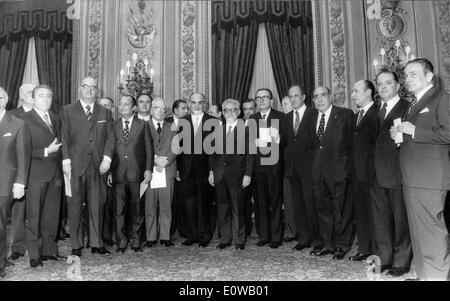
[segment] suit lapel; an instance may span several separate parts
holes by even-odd
[[[400,99],[394,107],[393,107],[384,120],[382,126],[382,128],[386,128],[384,127],[388,126],[390,127],[390,124],[392,124],[393,118],[393,116],[396,116],[401,106],[402,100]]]
[[[115,130],[119,139],[119,143],[124,143],[123,136],[123,121],[122,117],[120,117],[115,124]]]
[[[141,125],[140,122],[141,121],[137,118],[133,118],[133,123],[132,121],[129,135],[128,142],[133,138],[138,131]]]
[[[49,133],[50,133],[50,135],[54,136],[52,132],[50,130],[46,123],[42,119],[35,110],[32,110],[32,116],[37,123]],[[55,124],[53,119],[52,124],[53,125]]]
[[[329,136],[329,130],[330,128],[334,128],[334,126],[336,122],[338,117],[337,115],[335,106],[333,104],[328,121],[326,124],[324,131],[324,133],[321,140],[323,140]]]
[[[6,134],[10,131],[10,126],[11,120],[10,116],[8,112],[5,112],[5,114],[3,117],[3,118],[0,123],[0,137],[1,137]]]
[[[374,102],[367,112],[366,111],[360,123],[357,127],[358,129],[362,127],[363,125],[367,120],[370,115],[374,111],[376,107],[375,103]],[[357,116],[356,119],[357,121]]]
[[[413,107],[409,115],[408,116],[408,120],[412,120],[410,119],[412,118],[424,109],[430,101],[431,101],[435,98],[432,97],[436,90],[434,87],[432,88],[424,94],[417,104]]]

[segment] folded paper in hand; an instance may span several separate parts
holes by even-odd
[[[397,132],[396,136],[395,137],[395,143],[398,144],[403,143],[403,133],[401,132]],[[393,123],[394,127],[396,127],[400,124],[402,123],[401,118],[396,118],[398,119],[395,119]]]
[[[259,131],[260,137],[260,141],[263,141],[269,143],[271,142],[270,129],[271,128],[260,128]]]
[[[65,191],[65,195],[69,197],[72,197],[71,187],[70,182],[71,178],[69,174],[69,176],[66,176],[64,173],[64,179]]]
[[[148,183],[146,183],[142,182],[140,185],[140,199],[143,196],[146,191],[148,187]]]
[[[160,188],[166,188],[166,172],[164,167],[161,172],[158,172],[154,166],[150,187],[151,189]]]

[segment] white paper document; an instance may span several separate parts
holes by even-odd
[[[403,143],[403,133],[401,132],[397,132],[396,136],[395,137],[395,143],[398,144]],[[401,122],[402,124],[401,118],[398,118],[393,121],[394,128],[395,127],[397,127]]]
[[[164,167],[161,172],[158,172],[154,166],[150,187],[151,189],[160,188],[166,188],[166,172]]]
[[[148,187],[148,183],[141,182],[140,187],[140,198],[142,198],[142,197],[145,193]]]
[[[73,197],[72,196],[70,181],[70,176],[66,176],[64,173],[64,179],[65,191],[65,195],[69,197]]]
[[[271,128],[260,128],[259,131],[260,136],[259,139],[261,141],[269,143],[271,142],[270,129]]]

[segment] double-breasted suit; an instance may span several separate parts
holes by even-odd
[[[125,139],[124,118],[119,118],[114,124],[114,153],[111,168],[112,177],[115,189],[116,240],[118,248],[123,249],[130,243],[132,248],[141,248],[141,234],[144,227],[144,204],[140,200],[140,185],[144,178],[145,170],[152,171],[154,155],[152,140],[148,123],[133,116],[129,130],[129,135]]]
[[[45,150],[56,138],[59,143],[61,140],[61,120],[58,116],[49,111],[48,113],[50,124],[50,128],[45,122],[36,110],[32,110],[23,114],[22,117],[30,134],[31,148],[31,161],[27,192],[26,193],[27,238],[28,250],[30,259],[38,259],[42,256],[54,256],[58,254],[57,246],[55,241],[57,236],[60,210],[62,185],[63,181],[61,163],[62,154],[60,148],[57,152],[46,154]]]
[[[29,166],[31,154],[30,149],[29,135],[22,120],[18,119],[8,112],[4,112],[3,118],[0,112],[0,165],[2,168],[2,172],[0,172],[0,271],[4,271],[6,262],[7,246],[7,242],[6,233],[8,212],[11,207],[13,184],[19,184],[25,186],[27,185],[29,170]]]

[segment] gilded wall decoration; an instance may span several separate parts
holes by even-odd
[[[101,62],[101,55],[102,26],[102,22],[103,0],[89,0],[89,27],[88,40],[89,50],[88,71],[88,75],[99,79],[100,68]]]
[[[149,12],[147,16],[144,12],[146,7],[145,2],[141,1],[138,4],[139,12],[135,12],[131,6],[129,7],[130,13],[130,17],[128,20],[130,25],[127,30],[127,35],[128,41],[132,47],[141,49],[149,47],[153,42],[157,33],[155,24],[152,24],[152,17],[153,13],[151,9],[147,11]]]
[[[331,49],[332,83],[332,90],[334,98],[334,104],[341,106],[345,106],[347,97],[346,88],[347,84],[346,73],[346,64],[345,41],[343,10],[343,5],[341,0],[331,0],[328,2],[329,10],[330,29]]]
[[[450,1],[436,1],[434,4],[436,13],[438,21],[439,49],[439,69],[438,73],[442,79],[441,82],[443,85],[443,89],[450,93],[450,26],[449,28],[450,20]]]
[[[188,98],[190,94],[194,91],[195,87],[195,45],[195,17],[196,1],[183,1],[182,8],[182,45],[183,49],[182,60],[182,93],[184,98]]]

